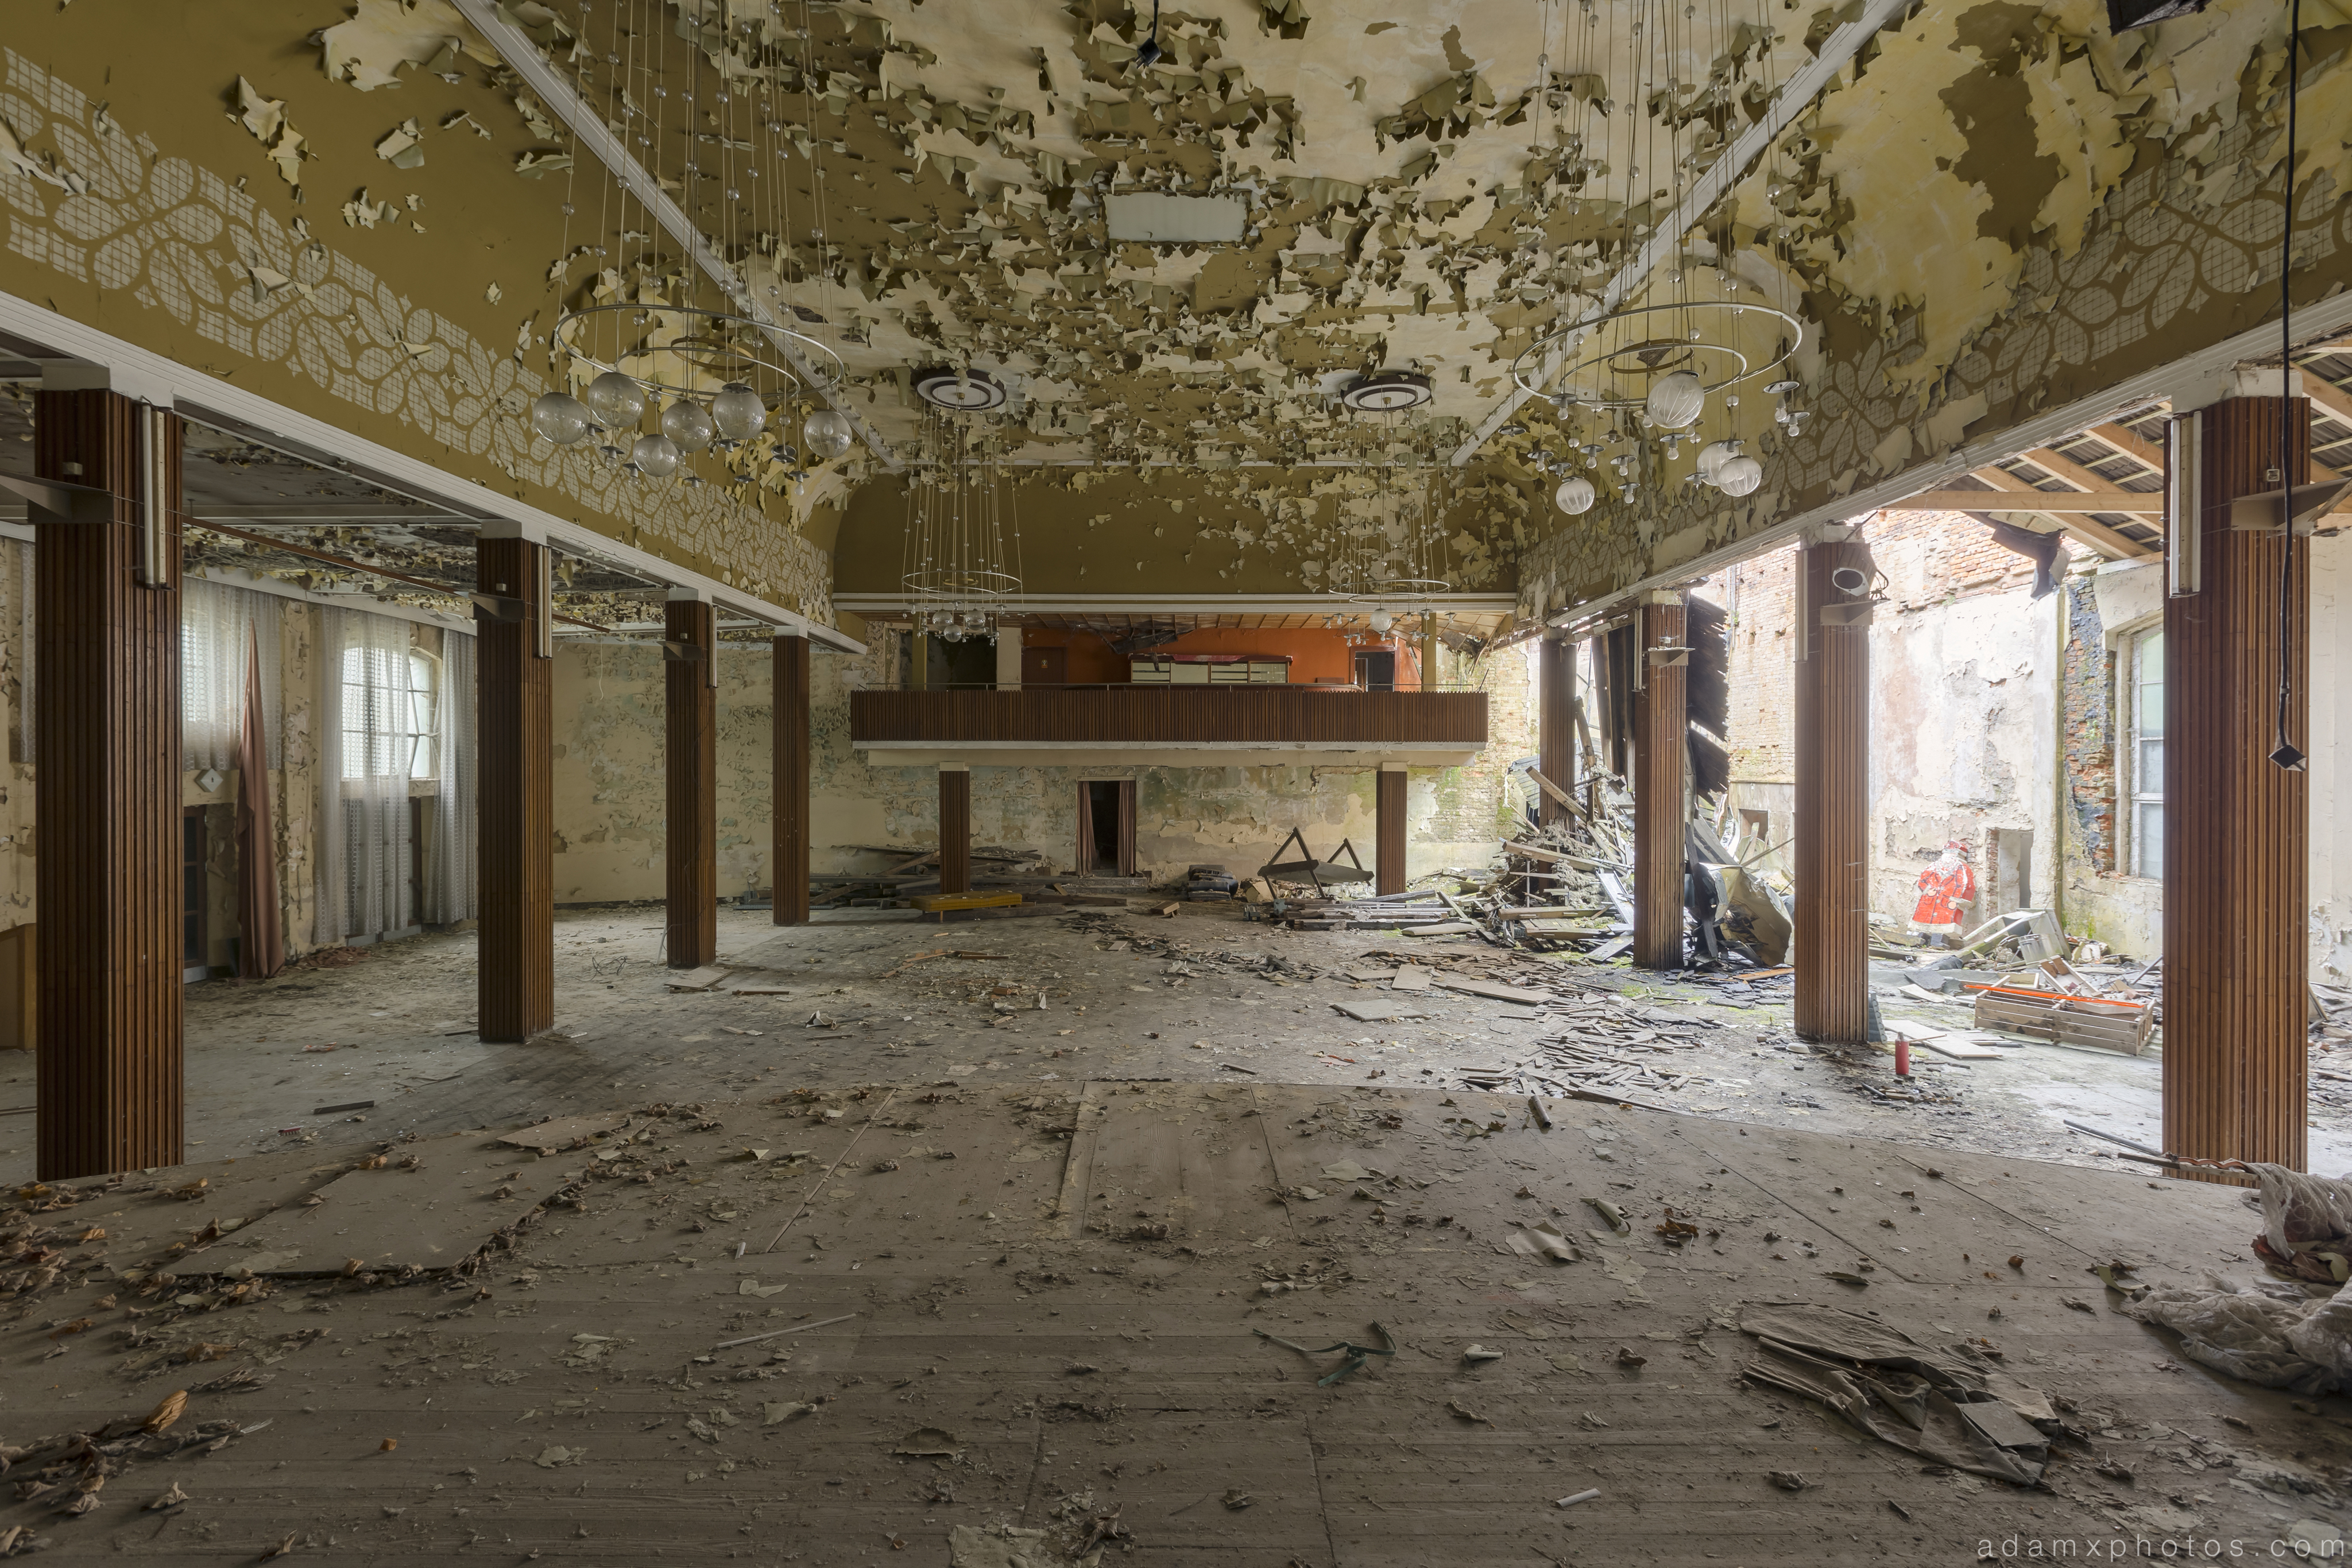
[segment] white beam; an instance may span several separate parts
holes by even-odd
[[[1867,0],[1858,16],[1836,28],[1822,44],[1820,54],[1793,72],[1774,94],[1770,111],[1736,138],[1731,147],[1703,173],[1668,217],[1659,224],[1632,262],[1613,275],[1596,306],[1579,320],[1591,321],[1618,309],[1667,255],[1680,247],[1684,235],[1765,153],[1795,116],[1832,82],[1839,69],[1886,25],[1907,10],[1916,0]],[[1454,466],[1466,465],[1485,443],[1531,395],[1516,384],[1450,458]],[[1579,340],[1569,340],[1546,360],[1544,380],[1556,372]],[[479,0],[460,0],[470,7]]]
[[[2044,445],[2172,395],[2237,365],[2276,357],[2277,328],[2273,323],[2255,327],[2095,393],[2046,411],[1976,444],[1963,446],[1866,488],[1789,517],[1737,542],[1656,572],[1550,616],[1548,623],[1559,627],[1589,618],[1651,589],[1685,583],[1778,548],[1810,527],[1858,520],[1894,503],[2029,448]],[[2352,330],[2352,291],[2297,310],[2296,320],[2314,334]]]
[[[582,152],[591,154],[617,178],[743,316],[771,329],[783,327],[755,298],[736,270],[614,132],[522,31],[507,19],[500,0],[454,0],[459,10],[576,136]],[[866,446],[891,469],[900,468],[900,461],[875,430],[814,370],[794,340],[772,330],[768,335],[772,346],[829,406],[847,418]]]
[[[474,482],[462,479],[433,465],[12,295],[0,291],[0,330],[42,346],[62,358],[124,367],[169,390],[177,410],[194,418],[210,416],[272,434],[305,449],[344,460],[397,489],[463,515],[457,521],[488,516],[506,528],[584,555],[599,556],[658,583],[706,589],[716,604],[855,656],[866,653],[865,644],[789,609],[775,605]]]

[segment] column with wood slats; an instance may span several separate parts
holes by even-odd
[[[2270,1162],[2303,1170],[2306,1166],[2308,776],[2272,762],[2283,642],[2292,685],[2288,733],[2308,749],[2309,541],[2295,540],[2296,570],[2281,626],[2281,564],[2287,544],[2276,528],[2233,528],[2231,500],[2277,489],[2281,421],[2286,423],[2292,481],[2309,481],[2309,403],[2302,399],[2231,398],[2200,411],[2200,517],[2168,525],[2197,529],[2197,591],[2168,599],[2165,614],[2163,1113],[2165,1149],[2189,1157]]]
[[[1638,610],[1636,656],[1643,685],[1634,694],[1634,927],[1632,957],[1636,967],[1676,970],[1684,964],[1684,889],[1685,859],[1687,746],[1686,672],[1684,664],[1651,658],[1651,651],[1684,649],[1685,611],[1678,592],[1654,593]]]
[[[1874,569],[1868,547],[1857,539],[1810,542],[1799,552],[1801,644],[1795,664],[1794,1028],[1801,1040],[1858,1044],[1867,1039],[1869,997],[1867,929],[1869,635],[1868,587]]]
[[[811,640],[804,635],[779,635],[774,638],[772,685],[773,800],[772,827],[772,922],[780,925],[808,924],[810,916],[810,704]]]
[[[37,509],[34,680],[37,914],[37,1171],[44,1179],[68,1178],[178,1164],[184,1158],[181,816],[180,594],[181,422],[111,390],[42,390],[35,398],[35,475],[110,495],[73,521],[47,521]],[[142,536],[150,525],[161,535],[148,548]]]
[[[672,968],[697,969],[716,960],[716,659],[714,605],[707,601],[673,595],[665,608],[666,778],[666,914],[667,965]]]
[[[1558,634],[1547,634],[1538,643],[1538,766],[1544,779],[1571,796],[1575,789],[1574,709],[1575,643]],[[1567,820],[1570,808],[1550,793],[1538,788],[1538,821],[1548,824]]]
[[[940,892],[946,895],[971,892],[971,776],[965,764],[941,764],[938,779],[940,845],[939,853]]]
[[[1402,764],[1382,764],[1376,775],[1376,892],[1381,895],[1404,893],[1408,883],[1406,804],[1408,774]]]
[[[545,545],[517,538],[482,538],[477,544],[478,584],[499,606],[481,619],[478,635],[478,1030],[484,1041],[519,1042],[548,1030],[554,1022],[552,959],[551,646],[548,640],[548,553]]]

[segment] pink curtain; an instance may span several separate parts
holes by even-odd
[[[267,753],[260,664],[257,635],[250,638],[242,732],[238,749],[239,788],[236,836],[239,860],[239,976],[245,978],[266,978],[284,968],[286,958],[275,857],[275,836]]]

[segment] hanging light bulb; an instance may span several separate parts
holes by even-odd
[[[1716,485],[1727,494],[1735,497],[1745,497],[1758,489],[1763,476],[1762,465],[1753,455],[1738,455],[1725,459],[1717,468]]]
[[[537,399],[530,408],[530,422],[538,434],[552,444],[562,446],[572,445],[583,438],[593,421],[590,409],[579,400],[566,393],[552,392]]]
[[[804,437],[812,452],[819,461],[828,461],[840,456],[849,450],[855,440],[855,431],[846,416],[833,409],[822,409],[807,417],[803,426]]]
[[[646,392],[635,380],[617,371],[608,371],[598,376],[584,388],[583,400],[601,423],[610,429],[625,429],[637,423],[642,418],[646,404]]]
[[[1555,502],[1562,512],[1571,515],[1580,515],[1589,510],[1595,504],[1596,493],[1591,481],[1580,476],[1573,476],[1561,482],[1555,491]]]
[[[1717,441],[1705,445],[1697,455],[1696,469],[1696,477],[1702,482],[1711,486],[1717,484],[1720,465],[1727,459],[1736,455],[1738,449],[1735,444],[1727,441]]]
[[[757,392],[746,383],[728,382],[711,401],[709,415],[720,435],[730,443],[749,442],[758,436],[766,423],[767,411]]]
[[[649,434],[639,437],[633,446],[630,459],[640,472],[656,478],[667,477],[677,469],[681,455],[676,444],[667,435]]]
[[[1385,607],[1373,609],[1369,618],[1370,627],[1374,632],[1384,635],[1390,631],[1393,623],[1393,616]]]
[[[701,451],[709,445],[716,432],[716,426],[709,413],[693,402],[681,401],[673,403],[664,410],[659,422],[661,433],[675,444],[680,452],[689,454]]]
[[[1653,386],[1645,401],[1645,412],[1652,423],[1663,428],[1679,430],[1694,423],[1704,409],[1705,387],[1696,373],[1683,371],[1670,373]]]

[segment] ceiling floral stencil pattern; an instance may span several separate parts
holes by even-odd
[[[10,257],[108,292],[126,292],[143,309],[162,312],[219,348],[228,362],[202,368],[232,376],[240,360],[283,366],[350,408],[406,424],[450,451],[487,461],[556,510],[558,496],[587,509],[590,527],[829,622],[830,559],[795,527],[738,507],[716,486],[691,487],[638,484],[589,453],[535,443],[524,413],[548,381],[521,361],[524,345],[497,350],[442,314],[420,305],[313,233],[304,217],[285,222],[234,183],[162,149],[79,89],[10,49],[0,95],[0,192]],[[806,506],[807,486],[790,497],[766,496],[765,505],[783,511]]]

